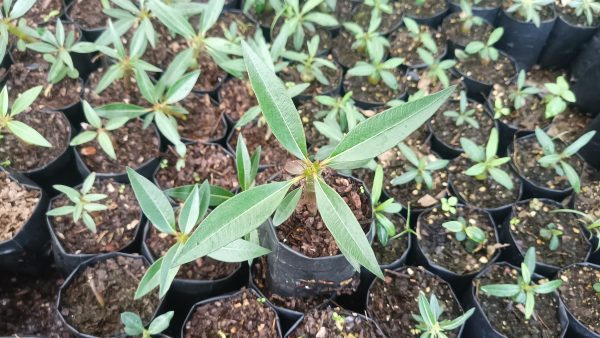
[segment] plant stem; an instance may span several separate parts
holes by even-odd
[[[4,23],[7,27],[8,32],[19,39],[24,41],[28,43],[34,42],[34,39],[29,36],[15,25],[12,22],[9,21]]]
[[[305,185],[303,193],[303,198],[309,212],[313,215],[317,215],[317,209],[315,189],[315,176],[310,175],[305,178]]]

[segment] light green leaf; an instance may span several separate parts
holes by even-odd
[[[19,95],[12,105],[10,115],[13,117],[19,114],[29,107],[36,99],[42,91],[43,86],[38,86],[31,88]]]
[[[172,319],[174,315],[174,311],[169,311],[155,318],[151,323],[148,329],[148,332],[152,335],[157,335],[161,333],[169,327],[170,322]]]
[[[179,220],[178,224],[181,232],[185,234],[190,233],[197,223],[198,223],[200,215],[200,197],[198,185],[193,185],[195,186],[183,205],[179,214]]]
[[[211,258],[223,262],[233,263],[247,261],[270,253],[271,251],[256,244],[242,239],[238,239],[207,255]]]
[[[277,208],[273,217],[273,225],[278,226],[290,217],[296,208],[300,199],[302,195],[302,188],[298,188],[286,195],[286,197],[282,201],[278,208]]]
[[[26,143],[43,147],[52,147],[52,145],[39,133],[36,130],[21,122],[16,120],[12,120],[7,124],[7,128],[17,137]]]
[[[140,317],[136,314],[131,312],[122,312],[120,318],[125,327],[125,332],[129,335],[133,336],[137,336],[142,334],[144,330],[144,326],[142,321]]]
[[[187,74],[174,83],[168,90],[166,96],[166,104],[173,104],[182,100],[189,95],[197,81],[200,75],[200,71],[198,70]]]

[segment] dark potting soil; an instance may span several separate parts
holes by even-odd
[[[385,247],[376,239],[373,240],[372,247],[376,257],[380,265],[387,265],[393,263],[401,258],[408,248],[408,235],[404,235],[396,239],[390,239],[388,243]],[[395,225],[397,234],[401,233],[404,230],[406,223],[405,219],[397,214],[390,215],[387,215],[390,220]]]
[[[454,215],[443,211],[437,206],[419,215],[417,226],[417,235],[419,246],[426,257],[433,263],[457,274],[464,275],[482,270],[493,258],[498,248],[497,240],[493,225],[487,213],[471,207],[457,207]],[[456,220],[460,217],[464,218],[468,225],[476,226],[486,234],[486,242],[478,246],[472,253],[466,249],[466,241],[458,241],[455,235],[444,228],[443,223]]]
[[[557,77],[561,76],[561,75],[568,79],[565,69],[554,69],[542,68],[538,65],[534,65],[527,73],[526,80],[526,86],[535,86],[541,89],[544,89],[544,83],[555,83]]]
[[[462,13],[454,13],[446,17],[442,23],[441,29],[445,34],[448,40],[449,40],[460,46],[465,46],[472,41],[487,41],[488,38],[493,30],[493,26],[484,21],[481,25],[472,25],[470,29],[463,27],[463,23],[461,19]]]
[[[238,263],[226,263],[215,260],[208,257],[204,257],[189,263],[182,265],[176,277],[181,279],[200,280],[217,280],[231,275],[241,265]],[[169,249],[178,241],[175,237],[158,231],[148,223],[150,227],[146,242],[152,254],[155,258],[160,257],[164,257]]]
[[[378,104],[383,104],[393,99],[397,99],[402,97],[406,90],[406,78],[398,68],[393,71],[398,83],[398,89],[394,90],[390,88],[381,80],[375,85],[371,84],[368,79],[368,77],[355,77],[345,76],[343,85],[345,92],[352,91],[354,99],[360,101]]]
[[[93,172],[106,173],[124,173],[127,167],[138,168],[149,161],[159,156],[160,139],[154,127],[143,128],[143,124],[141,120],[131,120],[122,127],[110,132],[112,140],[113,147],[117,156],[116,160],[111,159],[102,149],[96,139],[90,142],[77,146],[77,150],[89,170]],[[87,124],[82,124],[83,129],[89,128]]]
[[[580,262],[585,260],[590,248],[590,244],[585,237],[581,230],[578,216],[570,213],[552,212],[562,208],[562,207],[533,198],[530,202],[514,204],[513,209],[513,213],[510,225],[511,233],[520,252],[524,254],[529,247],[535,247],[538,255],[538,262],[560,267],[566,266],[570,264]],[[546,228],[550,224],[554,224],[557,230],[563,231],[563,235],[559,237],[560,242],[559,247],[555,250],[551,250],[549,247],[550,240],[540,236],[540,230]],[[516,218],[519,221],[512,221]]]
[[[40,0],[36,1],[29,11],[23,16],[27,21],[28,25],[33,26],[49,21],[54,21],[59,18],[63,11],[63,2],[59,0]]]
[[[107,26],[108,16],[103,13],[103,8],[100,0],[74,0],[68,11],[68,14],[72,20],[76,23],[83,29],[89,30],[103,28]]]
[[[272,134],[265,121],[260,121],[251,123],[250,123],[238,130],[234,130],[230,138],[230,146],[233,152],[235,150],[237,145],[238,133],[241,132],[244,138],[247,147],[250,153],[254,153],[258,146],[261,146],[261,156],[260,165],[278,165],[278,170],[284,167],[286,162],[295,158],[283,148]]]
[[[433,81],[427,76],[428,68],[411,69],[406,75],[408,87],[408,95],[413,95],[419,90],[423,91],[427,94],[432,94],[440,91],[444,89],[443,84],[439,80]],[[455,85],[458,87],[450,97],[450,100],[460,100],[460,91],[467,91],[467,88],[462,78],[456,76],[450,72],[448,72],[449,81],[450,85]]]
[[[157,19],[152,19],[151,21],[156,33],[156,43],[154,47],[148,43],[143,58],[146,61],[165,71],[179,51],[187,46],[185,39],[178,35],[173,35],[164,24],[163,24]],[[131,29],[124,35],[125,45],[127,46],[133,37],[135,31]]]
[[[202,75],[199,78],[195,86],[194,85],[194,90],[204,92],[210,92],[216,89],[224,80],[227,76],[227,73],[217,65],[217,64],[210,56],[206,51],[202,51],[196,61],[200,70]]]
[[[0,243],[14,237],[28,220],[33,213],[40,199],[41,194],[39,190],[29,188],[10,178],[6,172],[0,170]]]
[[[505,164],[498,167],[510,175],[514,184],[514,188],[510,190],[499,184],[489,176],[484,180],[478,180],[472,176],[465,175],[464,172],[475,163],[462,156],[460,156],[449,165],[450,179],[461,198],[471,205],[480,208],[497,208],[511,204],[519,198],[520,191],[519,190],[520,185],[518,177],[513,173],[509,165]]]
[[[23,275],[16,275],[4,272],[0,276],[0,319],[0,336],[43,336],[57,338],[68,338],[72,336],[59,317],[55,307],[58,290],[64,280],[55,271],[46,275],[35,277]]]
[[[328,306],[327,308],[313,310],[305,315],[302,321],[288,337],[292,338],[317,337],[339,338],[352,337],[370,338],[385,337],[380,329],[371,321],[364,317],[341,308]]]
[[[97,336],[117,336],[123,334],[123,326],[120,319],[120,313],[127,311],[137,313],[146,324],[152,317],[159,303],[157,292],[149,294],[138,300],[134,300],[134,294],[141,279],[146,271],[144,260],[128,257],[118,256],[105,260],[96,262],[92,266],[88,266],[72,279],[69,285],[63,289],[61,297],[59,310],[67,322],[81,332]],[[104,305],[99,304],[99,299],[103,299]]]
[[[568,106],[567,110],[558,115],[553,119],[547,132],[551,137],[558,137],[565,142],[569,144],[573,142],[585,133],[587,126],[592,122],[592,117],[582,112],[573,106]]]
[[[434,16],[443,12],[447,10],[448,4],[444,1],[424,1],[422,5],[418,5],[415,1],[411,0],[401,0],[404,10],[404,14],[410,17],[423,18],[428,18]]]
[[[335,70],[327,67],[320,67],[323,74],[328,81],[328,84],[323,84],[315,79],[311,82],[309,87],[301,95],[317,95],[326,94],[338,89],[343,74],[342,70],[337,66]],[[278,74],[284,82],[299,83],[303,83],[302,76],[301,74],[294,64],[293,64],[285,68]],[[333,58],[330,54],[323,58],[325,58],[332,62],[333,62]]]
[[[509,337],[557,337],[561,331],[558,308],[559,304],[558,297],[553,293],[536,295],[534,313],[528,322],[525,319],[525,308],[523,304],[516,303],[510,298],[504,298],[489,296],[479,289],[480,286],[495,284],[516,284],[521,272],[507,265],[493,265],[484,275],[474,280],[473,283],[475,287],[475,296],[488,320],[496,330]]]
[[[330,297],[320,296],[309,297],[305,298],[281,296],[270,291],[267,278],[268,274],[268,265],[265,257],[264,256],[254,260],[252,267],[252,280],[261,293],[274,305],[295,311],[305,313],[313,309],[318,307],[328,301]]]
[[[110,103],[119,102],[134,104],[142,106],[146,104],[144,99],[139,91],[134,76],[129,81],[129,85],[125,85],[125,80],[121,79],[113,82],[98,95],[95,91],[98,84],[106,72],[107,68],[100,68],[90,74],[86,83],[86,86],[83,92],[84,99],[88,101],[93,107],[99,107]]]
[[[238,187],[236,169],[233,156],[220,146],[215,144],[196,143],[187,146],[187,151],[185,167],[177,171],[175,165],[177,158],[172,152],[166,153],[160,168],[155,177],[159,185],[163,189],[167,189],[179,186],[198,183],[199,184],[206,180],[212,185],[216,185],[224,188],[228,190],[232,190]]]
[[[541,22],[553,19],[555,15],[554,6],[550,5],[542,6],[541,11],[538,11],[540,18]],[[527,17],[523,17],[519,11],[516,11],[512,13],[506,13],[510,16],[520,21],[525,22]],[[507,0],[502,2],[501,9],[505,11],[513,5],[515,1],[513,0]]]
[[[294,250],[311,258],[331,256],[340,254],[339,249],[333,237],[325,225],[321,217],[318,213],[314,216],[308,209],[307,204],[302,198],[293,214],[283,223],[275,228],[279,240],[283,243],[289,246]],[[363,228],[364,232],[368,233],[372,220],[372,213],[369,195],[365,193],[363,186],[356,181],[338,175],[331,171],[327,170],[322,173],[323,180],[341,196],[348,205],[356,218]]]
[[[520,130],[526,130],[533,131],[536,127],[545,128],[551,121],[545,118],[545,106],[541,98],[536,95],[532,95],[528,96],[525,105],[519,109],[515,109],[513,105],[514,101],[510,99],[510,92],[516,92],[517,89],[515,84],[511,84],[507,87],[506,85],[495,84],[490,95],[489,102],[493,110],[496,98],[501,98],[503,107],[508,107],[511,111],[510,115],[500,117],[501,122]],[[494,115],[494,110],[490,112]]]
[[[489,115],[485,113],[483,105],[472,101],[468,101],[467,110],[476,109],[475,114],[471,117],[477,121],[479,125],[478,129],[465,122],[458,127],[453,119],[444,115],[444,111],[451,111],[460,112],[460,105],[458,101],[447,101],[444,105],[434,116],[430,121],[431,131],[440,141],[453,148],[461,148],[460,139],[463,137],[469,139],[477,144],[486,144],[488,138],[491,130],[495,127],[494,121]]]
[[[553,167],[545,168],[538,164],[537,160],[545,155],[543,150],[535,137],[529,137],[516,139],[514,143],[511,156],[513,163],[522,176],[535,183],[540,186],[551,189],[560,190],[570,189],[570,185],[566,177],[558,175]],[[580,175],[583,165],[582,161],[578,157],[574,156],[567,159],[565,159],[577,172]],[[555,142],[556,151],[559,153],[563,151],[565,147],[564,143],[560,142]]]
[[[247,79],[243,80],[233,77],[223,83],[219,90],[219,109],[221,113],[225,114],[235,121],[239,120],[247,110],[254,106],[258,105],[258,102],[255,96],[250,83]]]
[[[405,267],[396,271],[386,270],[384,280],[377,279],[370,288],[367,300],[367,313],[379,326],[388,337],[417,337],[421,334],[413,328],[418,324],[411,314],[419,315],[418,298],[419,291],[423,291],[428,299],[433,292],[444,310],[440,320],[453,319],[461,315],[462,311],[449,285],[440,278],[428,272],[423,267]],[[451,338],[457,337],[458,330],[445,333]]]
[[[555,2],[555,7],[558,15],[570,24],[582,27],[597,27],[600,23],[600,18],[596,15],[592,15],[592,24],[590,25],[588,24],[586,16],[582,13],[581,15],[576,15],[576,9],[568,5],[564,5],[559,1]]]
[[[277,322],[276,312],[266,303],[259,299],[247,289],[243,289],[241,293],[214,301],[196,308],[185,325],[185,338],[196,338],[231,336],[238,337],[267,338],[278,337]]]
[[[250,19],[245,15],[240,12],[228,11],[223,11],[220,16],[215,25],[207,32],[207,36],[216,37],[224,37],[224,32],[229,31],[231,24],[235,23],[237,30],[237,34],[242,36],[245,38],[253,38],[255,34],[256,30],[256,24]]]
[[[213,102],[208,94],[191,94],[181,102],[181,106],[187,110],[189,114],[178,118],[178,131],[182,137],[196,141],[204,142],[222,139],[226,134],[227,130],[227,126],[223,118],[223,114]]]
[[[264,11],[260,13],[256,13],[255,6],[251,6],[248,11],[248,14],[258,22],[261,26],[266,27],[270,27],[275,17],[275,11],[269,6],[267,1],[267,3],[266,7]],[[243,9],[243,5],[242,3],[242,7]]]
[[[497,60],[486,64],[482,62],[478,55],[470,56],[463,60],[459,59],[455,67],[462,75],[470,77],[477,81],[491,85],[493,84],[508,83],[516,74],[515,66],[508,57],[500,54]]]
[[[410,67],[414,67],[420,65],[424,65],[424,61],[422,60],[417,52],[418,48],[422,48],[427,49],[417,40],[412,37],[410,32],[407,29],[401,28],[390,37],[390,47],[389,49],[391,57],[400,57],[405,58],[404,65]],[[435,58],[440,58],[446,53],[446,38],[444,34],[437,30],[425,25],[421,25],[420,28],[422,32],[429,32],[436,44],[437,49],[437,53],[433,53]]]
[[[591,216],[595,219],[600,219],[600,206],[598,202],[600,199],[600,171],[598,171],[589,166],[585,166],[583,174],[581,178],[582,185],[581,186],[581,192],[575,196],[575,209],[583,212]]]
[[[367,59],[366,51],[360,51],[357,49],[353,49],[352,45],[355,40],[352,34],[346,30],[342,28],[338,36],[333,39],[332,44],[332,54],[337,62],[346,67],[351,68],[359,61]],[[386,53],[388,48],[385,48]]]
[[[384,33],[384,34],[389,32],[400,24],[402,19],[402,4],[398,2],[392,2],[388,3],[392,8],[392,14],[385,13],[381,13],[381,23],[377,31]],[[371,18],[372,8],[374,7],[363,4],[358,4],[354,10],[353,15],[352,13],[351,21],[359,25],[366,31],[368,30]]]
[[[89,230],[81,220],[74,222],[72,215],[49,217],[50,222],[54,232],[65,251],[72,254],[93,254],[117,251],[122,249],[133,241],[140,225],[141,211],[130,185],[118,183],[111,179],[97,181],[92,188],[91,193],[106,194],[107,198],[97,202],[108,207],[105,211],[94,212],[90,214],[96,223],[97,229],[96,233]],[[74,204],[63,194],[56,198],[50,205],[49,210],[59,207]]]
[[[11,133],[5,134],[0,145],[0,159],[10,161],[10,167],[18,171],[23,172],[32,171],[43,167],[49,164],[66,151],[69,144],[70,130],[70,125],[68,121],[61,112],[56,112],[31,110],[20,114],[15,117],[16,120],[24,123],[37,131],[48,140],[53,147],[49,148],[26,144]]]
[[[597,305],[598,303],[598,293],[594,290],[592,286],[600,281],[600,269],[590,266],[575,265],[560,271],[558,276],[563,282],[559,290],[560,297],[568,310],[572,315],[589,329],[597,334],[600,334],[600,310]]]

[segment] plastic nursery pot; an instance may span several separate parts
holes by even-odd
[[[565,295],[562,294],[559,289],[560,300],[564,307],[569,320],[569,326],[568,337],[579,338],[600,338],[600,334],[591,330],[584,324],[574,316],[565,299]],[[562,269],[558,272],[557,278],[561,278],[561,277],[566,270],[577,268],[590,268],[596,270],[600,270],[600,266],[594,264],[588,263],[576,263],[578,264],[573,264]],[[577,294],[573,293],[566,296],[573,297],[577,297]],[[569,285],[567,284],[563,283],[563,287]],[[586,311],[594,311],[594,309],[589,309]]]
[[[526,22],[516,19],[504,11],[500,11],[496,25],[504,28],[504,34],[497,44],[498,48],[514,57],[520,69],[529,69],[536,63],[541,52],[552,31],[556,18],[556,13],[553,6],[553,18],[545,21],[542,21],[539,28],[530,22]]]
[[[410,18],[414,20],[420,25],[426,25],[434,28],[440,26],[444,18],[447,14],[449,10],[449,6],[446,6],[446,9],[429,17],[420,18],[418,17],[412,16],[407,13],[405,15]]]
[[[588,44],[584,45],[583,49],[571,64],[570,73],[572,81],[571,89],[576,96],[577,100],[576,104],[585,111],[597,116],[600,112],[600,97],[596,88],[597,85],[600,81],[600,59],[598,56],[598,51],[600,48],[600,33],[597,32],[593,37]]]
[[[96,256],[82,263],[74,270],[71,273],[65,280],[59,290],[57,297],[56,311],[58,316],[65,326],[71,333],[73,335],[78,338],[99,338],[99,337],[79,331],[76,327],[72,326],[65,317],[62,312],[63,302],[63,297],[67,289],[74,281],[78,276],[84,272],[86,268],[93,266],[100,262],[121,257],[138,260],[141,260],[147,269],[150,265],[145,257],[135,254],[129,254],[113,252]],[[159,313],[162,306],[162,300],[158,300],[152,318],[153,318]],[[116,336],[112,336],[109,338],[124,338],[128,336],[124,332],[121,334]],[[133,299],[133,295],[131,295],[131,299]],[[105,338],[109,337],[101,337]]]
[[[224,131],[219,135],[215,135],[214,138],[203,140],[206,142],[213,143],[217,143],[224,146],[230,129],[229,126],[230,121],[228,119],[227,115],[219,109],[219,102],[221,98],[219,89],[217,93],[217,97],[216,99],[209,95],[209,98],[211,107],[220,113],[220,117],[218,118],[218,122],[219,126],[213,125],[214,130],[219,128]],[[201,140],[188,137],[182,135],[181,138],[184,143],[192,143]],[[194,99],[199,99],[203,98],[205,94],[192,93],[191,95],[195,95]],[[185,121],[179,121],[179,123],[190,123],[189,119]],[[198,114],[198,112],[191,111],[190,114]],[[166,138],[162,143],[167,143]],[[180,131],[180,134],[184,134],[184,132]],[[186,99],[190,99],[189,95]]]
[[[472,11],[474,15],[481,17],[485,20],[491,23],[494,23],[497,17],[500,8],[499,6],[485,7],[481,7],[474,4],[472,7]],[[460,5],[460,1],[450,0],[448,1],[450,10],[452,13],[460,13],[461,11]],[[500,3],[500,1],[497,2]]]
[[[493,327],[486,315],[477,297],[478,291],[475,285],[479,285],[478,279],[486,274],[495,266],[500,266],[515,269],[520,271],[520,269],[507,263],[496,263],[489,266],[477,275],[467,290],[463,295],[462,300],[465,308],[470,308],[474,307],[475,311],[469,320],[465,323],[464,337],[493,338],[509,338],[501,333]],[[558,292],[555,292],[557,299],[558,313],[561,326],[561,334],[557,337],[565,337],[569,323],[565,308],[559,300]],[[532,279],[535,281],[542,278],[540,275],[534,274]],[[519,314],[524,315],[520,311]],[[541,310],[546,312],[546,309]]]
[[[65,5],[65,16],[69,21],[74,23],[81,31],[85,40],[91,42],[96,41],[99,36],[106,30],[106,27],[104,26],[89,28],[83,28],[80,23],[72,18],[71,13],[77,2],[70,0],[64,0]]]
[[[589,143],[581,149],[580,148],[579,154],[584,158],[587,163],[598,170],[600,170],[600,156],[597,156],[598,152],[598,149],[600,149],[600,115],[597,115],[588,126],[586,129],[586,132],[596,130],[597,132]]]
[[[245,290],[240,290],[240,291],[219,296],[204,300],[197,303],[193,305],[186,318],[181,329],[181,333],[180,337],[186,337],[186,325],[190,320],[194,314],[197,308],[202,306],[221,301],[224,301],[242,294]],[[272,338],[282,337],[282,332],[279,315],[271,303],[267,300],[265,300],[264,303],[275,312],[275,321],[277,336]],[[246,290],[258,298],[262,297],[260,293],[251,288]]]
[[[365,17],[370,18],[371,16],[371,7],[366,5],[362,4],[362,0],[354,3],[355,4],[352,10],[352,16],[346,20],[352,22],[357,22],[357,20]],[[387,36],[399,29],[403,24],[401,17],[401,13],[402,9],[394,6],[394,3],[392,3],[392,11],[399,12],[398,19],[394,24],[389,27],[389,29],[385,30],[381,27],[380,35]],[[384,14],[387,16],[382,17],[382,21],[391,20],[393,17],[389,14]],[[341,21],[340,18],[337,19]],[[360,17],[357,15],[361,15]]]
[[[5,172],[12,180],[29,189],[34,190],[39,192],[39,200],[28,219],[24,222],[20,228],[12,238],[0,242],[0,271],[10,271],[19,273],[36,274],[44,272],[49,266],[49,256],[47,252],[47,246],[49,239],[47,229],[43,226],[44,218],[48,203],[48,197],[45,191],[32,181],[23,175],[13,171],[0,167],[0,172]]]
[[[354,95],[353,100],[355,101],[355,105],[360,109],[369,110],[384,106],[387,102],[368,101],[362,100],[357,98],[357,95]],[[347,82],[352,81],[356,81],[360,78],[356,77],[350,77],[346,74],[343,78],[342,87],[342,92],[345,93],[349,91]],[[408,97],[407,88],[404,88],[404,91],[399,93],[391,99],[404,100]],[[366,83],[368,86],[372,86],[367,80]],[[380,82],[379,86],[384,86],[386,85]],[[404,74],[401,76],[405,76]]]
[[[593,37],[594,33],[598,30],[598,26],[590,27],[574,25],[565,20],[562,16],[559,15],[539,59],[538,63],[544,68],[566,68],[577,55],[585,43]]]

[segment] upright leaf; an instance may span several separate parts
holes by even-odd
[[[159,231],[169,234],[175,234],[176,230],[174,210],[168,200],[160,189],[147,179],[130,168],[127,168],[127,173],[136,197],[141,208],[148,219]]]

